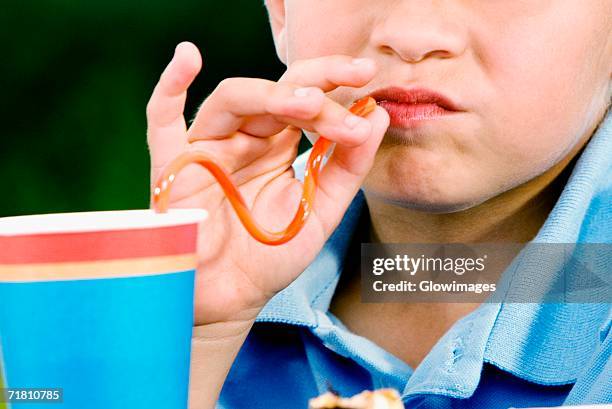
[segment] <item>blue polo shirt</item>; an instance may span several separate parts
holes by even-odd
[[[365,206],[361,190],[354,199],[340,224],[318,256],[296,281],[273,298],[262,311],[231,369],[220,396],[218,408],[306,408],[308,399],[332,389],[347,397],[367,389],[391,387],[399,391],[406,408],[496,408],[574,405],[588,403],[612,403],[612,330],[612,311],[610,303],[584,303],[546,304],[524,303],[483,303],[477,309],[454,324],[415,369],[371,341],[350,331],[328,309],[345,262],[360,257],[359,247],[349,246],[361,222]],[[612,117],[609,113],[578,159],[556,205],[533,241],[537,243],[612,243]],[[513,269],[512,286],[530,285],[533,277],[522,275],[520,269]],[[307,152],[299,157],[293,165],[299,178],[303,176]]]

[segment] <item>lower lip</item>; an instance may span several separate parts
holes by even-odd
[[[435,119],[455,113],[455,111],[448,110],[434,103],[412,104],[386,101],[382,101],[378,104],[385,109],[389,114],[391,122],[389,126],[406,128],[413,127],[422,122]]]

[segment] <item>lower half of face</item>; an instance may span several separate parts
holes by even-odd
[[[588,140],[610,103],[612,52],[612,39],[609,12],[611,0],[535,0],[526,2],[513,0],[490,2],[470,1],[444,2],[446,9],[436,10],[434,4],[410,10],[410,2],[393,2],[394,10],[374,4],[358,1],[317,2],[325,12],[298,10],[308,2],[294,0],[296,27],[292,32],[289,26],[289,47],[296,58],[328,54],[345,54],[375,58],[381,71],[368,87],[361,90],[340,88],[331,95],[344,103],[380,89],[396,89],[378,100],[388,110],[392,123],[378,151],[374,165],[363,186],[372,197],[416,209],[434,212],[453,212],[474,206],[547,173],[576,153]],[[410,91],[428,89],[447,97],[455,103],[454,109],[446,110],[429,103],[417,104],[419,92],[411,96]],[[351,8],[351,12],[328,9],[341,6]]]
[[[421,121],[407,128],[391,125],[378,150],[373,167],[363,185],[364,191],[372,198],[416,210],[437,213],[448,213],[468,209],[520,186],[525,194],[534,195],[545,180],[551,181],[562,170],[587,142],[605,113],[604,100],[595,107],[589,107],[589,98],[583,98],[585,105],[569,107],[559,103],[546,103],[544,108],[539,100],[523,107],[510,107],[508,102],[498,102],[485,111],[452,113]]]

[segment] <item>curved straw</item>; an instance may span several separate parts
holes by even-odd
[[[178,174],[184,167],[192,163],[197,163],[206,168],[220,184],[224,192],[245,228],[256,240],[269,245],[280,245],[292,239],[301,229],[305,223],[312,209],[315,191],[318,182],[318,178],[324,156],[331,146],[332,142],[321,136],[315,143],[307,162],[302,196],[299,207],[293,219],[285,230],[276,232],[270,232],[260,226],[253,218],[242,196],[230,179],[225,171],[203,152],[195,151],[186,152],[178,156],[164,169],[155,186],[153,194],[153,203],[157,212],[166,213],[168,206],[170,189]],[[350,109],[353,114],[364,116],[373,111],[376,105],[375,99],[366,97],[355,102]]]

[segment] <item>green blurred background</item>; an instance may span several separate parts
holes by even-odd
[[[4,3],[0,17],[3,45],[0,67],[2,86],[2,136],[0,174],[4,181],[0,203],[0,216],[39,213],[142,208],[148,207],[149,183],[149,162],[146,140],[145,105],[161,72],[171,57],[176,44],[184,40],[192,41],[201,49],[204,59],[204,70],[190,89],[186,111],[188,118],[193,118],[197,107],[223,77],[252,76],[277,80],[285,68],[276,58],[265,9],[261,0],[197,1],[87,1],[81,2],[56,0]]]

